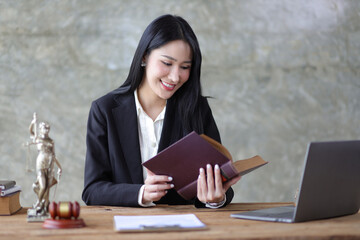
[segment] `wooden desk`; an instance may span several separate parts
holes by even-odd
[[[289,203],[235,203],[221,209],[214,210],[210,209],[196,209],[192,206],[158,206],[154,208],[135,208],[113,207],[97,206],[99,207],[82,207],[80,217],[84,219],[87,227],[76,229],[65,229],[51,230],[42,228],[42,223],[27,223],[26,218],[26,209],[21,210],[18,214],[10,216],[0,216],[0,239],[51,239],[82,239],[86,240],[99,239],[139,239],[143,240],[150,239],[166,240],[173,239],[360,239],[360,213],[353,215],[325,220],[313,221],[302,223],[276,223],[235,219],[230,217],[230,214],[236,212],[285,205]],[[193,213],[203,222],[208,226],[208,230],[179,232],[133,233],[118,233],[113,230],[113,215],[148,215],[171,214],[181,214],[183,213]]]

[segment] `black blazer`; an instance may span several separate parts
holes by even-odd
[[[138,201],[138,194],[141,187],[144,184],[139,141],[138,136],[138,130],[137,117],[134,94],[123,88],[118,88],[93,102],[90,111],[88,120],[86,141],[87,145],[85,169],[84,189],[82,195],[83,201],[88,205],[134,206],[139,206]],[[178,140],[188,133],[184,131],[181,120],[170,98],[167,105],[161,137],[158,152],[162,150]],[[202,118],[205,134],[220,142],[220,136],[209,106],[206,98],[202,98],[200,106],[202,113]],[[161,200],[155,203],[168,204],[195,204],[198,208],[204,205],[197,198],[190,201],[184,199],[173,190],[170,190]],[[227,204],[233,199],[233,190],[230,188],[227,192]]]

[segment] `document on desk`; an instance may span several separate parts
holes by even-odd
[[[146,215],[134,216],[130,215],[122,216],[118,215],[114,216],[114,225],[115,231],[122,232],[138,232],[145,231],[143,232],[154,231],[175,231],[198,230],[202,230],[206,229],[206,225],[199,220],[194,214],[177,214],[175,215]]]

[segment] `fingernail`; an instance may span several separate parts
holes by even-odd
[[[219,169],[219,165],[217,163],[215,166],[215,169]]]
[[[211,165],[209,164],[207,164],[207,168],[211,168]]]
[[[171,184],[170,187],[173,188],[174,186],[174,184]]]
[[[200,173],[204,172],[204,170],[205,169],[201,168],[199,169]]]
[[[168,180],[171,181],[174,179],[172,177],[168,177]]]

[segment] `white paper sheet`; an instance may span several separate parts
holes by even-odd
[[[115,231],[155,231],[180,230],[203,229],[207,226],[199,220],[194,214],[178,214],[176,215],[151,215],[129,216],[130,215],[122,216],[118,215],[114,217],[114,223]]]

